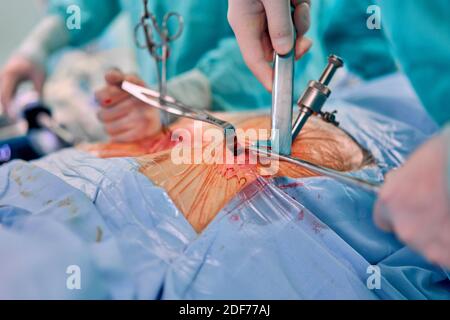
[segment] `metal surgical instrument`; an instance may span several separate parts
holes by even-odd
[[[291,155],[292,143],[293,142],[292,135],[293,100],[293,90],[294,68],[295,56],[293,48],[288,54],[284,55],[275,54],[273,87],[272,92],[271,128],[271,138],[270,143],[271,147],[277,149],[279,154],[288,156]]]
[[[226,140],[227,146],[236,154],[241,151],[237,143],[236,129],[231,123],[221,120],[202,110],[195,109],[184,104],[169,96],[161,97],[160,93],[154,90],[131,83],[127,81],[123,81],[121,88],[134,97],[150,106],[179,117],[187,118],[211,124],[222,129]]]
[[[281,155],[291,156],[292,144],[300,133],[310,116],[316,113],[321,115],[327,122],[331,122],[337,124],[334,113],[323,113],[322,108],[331,94],[331,91],[328,86],[336,72],[338,68],[344,67],[343,60],[333,54],[328,58],[329,63],[318,81],[310,81],[306,90],[300,98],[297,103],[300,109],[300,113],[294,124],[292,124],[293,114],[293,89],[294,67],[294,50],[284,56],[276,54],[274,66],[274,78],[272,94],[271,127],[271,140],[268,142],[271,148]],[[259,142],[260,145],[267,145],[267,142]]]
[[[292,136],[292,140],[294,141],[300,133],[310,116],[316,113],[321,114],[322,112],[322,108],[327,100],[331,96],[331,91],[328,86],[337,70],[344,66],[342,59],[332,54],[328,59],[328,65],[319,80],[320,81],[310,81],[306,90],[300,98],[297,103],[300,109],[300,113],[293,127]],[[326,114],[327,120],[335,123],[334,114]]]
[[[336,72],[340,68],[344,65],[343,60],[332,54],[328,60],[328,64],[319,80],[320,81],[310,81],[308,87],[297,103],[300,108],[300,114],[292,127],[293,74],[294,54],[291,52],[285,56],[276,55],[275,60],[272,111],[272,132],[271,139],[268,143],[265,141],[258,141],[256,145],[251,146],[250,150],[263,157],[273,158],[306,168],[318,174],[330,177],[339,181],[366,189],[375,193],[379,193],[382,183],[362,179],[328,168],[305,161],[291,156],[292,143],[297,137],[312,114],[319,114],[328,122],[337,124],[334,113],[326,113],[322,112],[322,108],[327,100],[331,96],[331,91],[328,86]]]
[[[275,153],[271,152],[270,149],[264,149],[253,146],[248,149],[254,152],[260,156],[268,158],[273,158],[293,164],[310,170],[318,174],[326,176],[347,184],[353,185],[378,194],[382,184],[381,182],[371,181],[354,177],[348,174],[340,172],[335,170],[311,163],[307,161],[296,158],[289,156],[282,155]]]
[[[167,93],[167,60],[170,55],[170,43],[176,40],[182,35],[184,28],[184,21],[182,16],[174,12],[170,12],[165,15],[161,24],[159,24],[155,15],[148,11],[148,0],[143,0],[144,12],[139,23],[135,26],[135,34],[134,36],[137,47],[148,50],[148,51],[155,61],[156,66],[161,104],[163,103]],[[162,114],[162,123],[165,128],[169,123],[168,118],[166,114]],[[172,33],[170,32],[169,25],[172,20],[176,23],[176,30]],[[144,38],[144,43],[140,39],[140,33],[142,33]]]

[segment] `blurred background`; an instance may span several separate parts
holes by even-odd
[[[2,1],[0,4],[0,37],[1,41],[0,48],[0,65],[4,64],[11,53],[21,42],[31,29],[39,20],[42,16],[44,11],[44,1],[34,0],[16,0],[12,1]]]
[[[103,73],[114,65],[128,72],[136,72],[135,60],[133,48],[134,44],[130,33],[129,20],[125,13],[118,17],[101,38],[80,49],[73,49],[64,50],[53,56],[47,67],[48,79],[44,92],[44,99],[47,105],[53,109],[54,116],[59,122],[67,125],[82,138],[88,141],[105,139],[105,135],[96,118],[96,112],[91,111],[97,107],[92,95],[94,90],[103,84]],[[0,1],[0,67],[4,66],[11,54],[16,50],[27,35],[37,24],[46,12],[47,0],[14,0],[14,1]],[[23,135],[27,129],[23,119],[10,119],[0,110],[0,139],[5,139],[17,136]],[[74,122],[73,118],[82,119],[82,121]]]

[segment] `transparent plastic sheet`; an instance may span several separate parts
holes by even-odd
[[[369,264],[330,229],[305,208],[266,179],[260,178],[240,193],[220,214],[198,239],[192,243],[181,258],[171,265],[165,282],[164,299],[345,299],[375,299],[389,296],[380,291],[377,295],[366,287],[366,271]],[[387,288],[391,286],[383,280],[383,286]]]
[[[375,196],[325,178],[258,180],[239,193],[199,236],[163,189],[157,187],[139,172],[140,165],[133,159],[117,159],[103,160],[76,150],[67,150],[37,162],[43,175],[34,179],[34,184],[27,185],[40,196],[47,194],[58,199],[62,190],[85,195],[76,202],[95,204],[86,211],[104,222],[106,239],[110,239],[108,248],[97,247],[84,253],[93,262],[90,268],[108,279],[103,290],[113,298],[122,292],[122,297],[151,299],[166,298],[286,298],[290,299],[349,298],[449,298],[449,285],[444,271],[428,264],[417,254],[404,247],[391,235],[382,233],[372,224],[371,212]],[[390,115],[361,110],[353,104],[337,100],[332,106],[339,107],[342,126],[364,147],[372,152],[380,163],[380,167],[367,168],[353,174],[362,177],[381,178],[383,173],[401,163],[428,136],[424,132]],[[0,197],[0,205],[8,208],[8,216],[20,215],[21,210],[26,210],[40,220],[39,212],[45,212],[39,204],[19,195],[22,190],[13,184],[10,170],[17,162],[0,169],[1,181],[5,181],[5,190]],[[8,250],[0,253],[0,261],[12,261],[22,267],[23,255],[31,246],[32,238],[26,229],[17,228],[13,231],[26,242],[21,247],[7,240]],[[366,270],[369,263],[381,266],[383,278],[381,290],[370,291],[365,285],[367,277]],[[57,261],[66,261],[54,250],[36,242],[37,251],[51,253],[45,261],[50,267],[39,270],[51,278]],[[61,244],[67,252],[77,254],[77,244],[83,233],[76,230]],[[47,242],[57,242],[62,239],[49,232],[40,235]],[[62,220],[57,223],[63,230],[61,234],[70,233],[66,225],[69,221]],[[85,228],[95,231],[98,223],[87,219]],[[22,277],[33,279],[31,268],[22,272]],[[411,117],[425,115],[423,111],[411,113]],[[0,228],[0,238],[10,231]],[[387,89],[380,84],[379,96]],[[24,171],[20,176],[25,180],[28,174]],[[0,292],[8,292],[8,288],[0,288]],[[395,107],[395,99],[388,101]],[[105,297],[97,292],[94,297]],[[372,89],[368,94],[377,95]],[[56,220],[51,214],[47,219]]]
[[[119,251],[123,254],[124,269],[131,279],[133,290],[132,298],[145,299],[158,299],[162,290],[166,271],[169,266],[197,236],[197,234],[179,211],[163,189],[156,186],[147,178],[139,173],[139,165],[132,159],[99,159],[94,156],[73,150],[68,150],[40,162],[39,165],[47,168],[79,190],[87,191],[96,208],[116,239]]]
[[[398,241],[393,235],[382,232],[373,223],[372,210],[376,199],[375,194],[323,177],[298,180],[286,178],[277,179],[276,185],[301,203],[325,223],[371,264],[380,266],[383,277],[405,297],[411,299],[450,299],[450,278],[440,267],[432,265],[418,254]],[[354,137],[362,147],[370,151],[377,161],[377,166],[352,173],[356,176],[372,180],[380,180],[386,172],[400,166],[415,149],[439,129],[426,113],[404,77],[395,75],[370,83],[358,86],[357,89],[340,92],[339,97],[330,103],[329,108],[336,108],[340,111],[338,118],[342,127]]]
[[[63,176],[66,167],[80,167],[81,163],[89,163],[90,172],[76,174],[78,181],[70,183],[80,189],[89,190],[89,177],[96,176],[92,170],[98,170],[104,178],[100,181],[93,179],[97,189],[94,200],[96,207],[113,234],[124,257],[125,269],[131,276],[136,297],[174,299],[188,298],[199,299],[244,298],[263,299],[267,298],[310,299],[318,298],[363,299],[378,298],[375,294],[366,288],[364,276],[368,263],[324,224],[298,203],[266,179],[260,178],[242,191],[198,237],[184,217],[173,205],[163,190],[155,188],[148,179],[135,171],[136,167],[131,159],[102,160],[68,150],[64,155],[56,155],[45,163],[51,163],[54,171],[56,159],[78,159],[61,165],[59,175]],[[260,273],[255,273],[255,269],[261,269]]]

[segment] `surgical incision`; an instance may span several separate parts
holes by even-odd
[[[274,159],[269,163],[258,158],[254,162],[249,159],[253,154],[247,150],[241,153],[236,161],[223,163],[215,160],[228,158],[230,150],[226,148],[211,148],[212,142],[197,145],[193,143],[186,148],[179,148],[186,153],[203,155],[200,160],[180,163],[173,160],[173,153],[183,139],[173,139],[172,133],[181,129],[194,134],[194,121],[183,119],[172,125],[168,132],[161,133],[150,141],[144,141],[131,144],[107,144],[85,145],[81,148],[102,158],[121,157],[135,157],[141,167],[141,172],[156,184],[165,189],[178,208],[197,232],[201,232],[214,218],[221,209],[244,188],[256,180],[259,176],[300,178],[314,176],[313,172],[298,166],[280,161],[273,166]],[[317,117],[311,117],[302,132],[293,144],[292,156],[342,172],[357,170],[368,164],[368,155],[352,138],[343,131]],[[251,115],[243,114],[222,114],[218,116],[230,122],[240,129],[266,129],[270,136],[270,117],[265,115]],[[214,152],[202,153],[208,148]],[[258,137],[259,140],[269,137]],[[209,126],[203,125],[204,130]]]

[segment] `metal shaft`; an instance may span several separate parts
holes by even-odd
[[[328,87],[336,72],[340,68],[344,66],[343,60],[334,55],[331,55],[328,60],[328,64],[320,78],[319,81],[311,81],[298,102],[298,106],[300,107],[300,113],[293,126],[292,135],[292,142],[296,139],[307,122],[310,116],[316,113],[320,113],[323,106],[326,102],[332,91]]]
[[[272,119],[271,146],[281,154],[286,155],[290,155],[292,146],[292,129],[293,107],[293,89],[294,67],[295,57],[293,49],[291,52],[283,56],[276,54],[274,69],[274,78],[272,96]]]
[[[339,68],[343,67],[344,63],[343,62],[340,58],[335,55],[331,55],[328,60],[328,64],[326,68],[321,76],[319,80],[319,83],[324,84],[322,85],[328,86],[333,78],[336,72]]]
[[[368,191],[375,192],[373,193],[378,194],[381,187],[382,187],[382,183],[377,181],[371,181],[355,177],[345,173],[332,169],[322,166],[311,163],[307,161],[292,157],[288,156],[281,155],[273,153],[267,150],[251,147],[250,150],[254,152],[263,157],[267,157],[274,160],[276,159],[290,163],[310,170],[320,175],[326,176],[332,178],[336,180],[353,186],[360,187]]]

